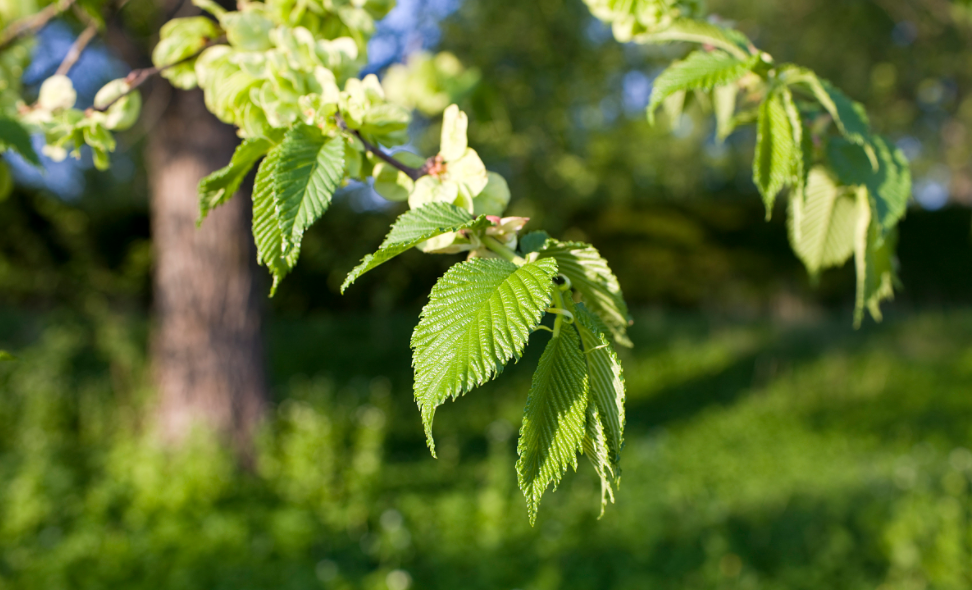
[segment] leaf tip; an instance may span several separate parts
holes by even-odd
[[[435,410],[434,406],[430,408],[425,405],[420,403],[420,407],[426,438],[427,445],[433,458],[437,458],[432,430],[432,424]]]

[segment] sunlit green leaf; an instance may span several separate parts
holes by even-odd
[[[728,84],[714,88],[712,94],[713,106],[716,119],[716,133],[717,137],[720,141],[725,139],[731,134],[735,127],[734,122],[734,117],[737,97],[739,90],[735,84]]]
[[[454,232],[464,229],[479,229],[489,226],[490,222],[483,216],[475,218],[465,210],[450,204],[442,203],[430,203],[417,209],[407,211],[398,218],[376,253],[367,255],[360,264],[349,273],[341,288],[342,293],[361,276],[367,272],[422,242],[443,234]]]
[[[236,149],[228,165],[202,179],[199,184],[200,216],[199,222],[205,219],[209,212],[228,201],[235,193],[244,179],[259,159],[265,155],[273,145],[269,140],[262,138],[244,139]]]
[[[712,46],[723,50],[740,59],[748,58],[750,54],[748,39],[740,33],[705,21],[685,18],[687,19],[677,19],[669,26],[662,30],[643,33],[634,38],[634,42],[649,44],[679,42],[689,42]]]
[[[316,127],[302,124],[296,126],[288,132],[280,146],[280,155],[274,179],[274,194],[285,251],[299,247],[304,231],[322,216],[329,206],[333,195],[344,174],[344,143],[341,137],[329,138]]]
[[[548,342],[533,378],[523,418],[517,450],[519,455],[517,467],[519,485],[526,498],[530,523],[535,522],[540,501],[545,491],[552,483],[555,489],[568,467],[577,468],[577,453],[581,451],[587,428],[588,389],[589,385],[586,363],[577,332],[568,326]]]
[[[874,203],[874,216],[883,234],[891,230],[904,215],[911,195],[911,173],[907,160],[901,151],[882,136],[872,135],[868,144],[873,147],[877,162],[876,169],[864,148],[843,138],[834,138],[828,144],[827,155],[831,165],[842,183],[848,185],[861,185],[866,187]]]
[[[630,347],[631,343],[627,336],[627,327],[631,321],[619,282],[606,261],[594,247],[588,244],[576,242],[561,242],[550,239],[539,253],[540,258],[553,258],[557,260],[559,271],[571,281],[572,287],[580,293],[584,302],[592,312],[599,316],[619,344]]]
[[[781,74],[789,84],[803,84],[810,90],[820,104],[831,116],[841,132],[847,139],[856,144],[863,145],[868,144],[870,133],[870,125],[864,106],[852,100],[826,80],[821,79],[811,70],[797,66],[789,65],[781,67]]]
[[[760,106],[757,124],[757,135],[753,169],[754,181],[761,193],[769,217],[771,213],[777,194],[794,179],[794,159],[800,157],[799,130],[792,124],[791,113],[792,98],[788,90],[781,88],[770,93]]]
[[[653,123],[655,110],[670,96],[678,92],[696,89],[707,90],[734,82],[749,72],[757,62],[755,57],[744,60],[738,59],[724,52],[699,50],[692,53],[685,59],[671,65],[655,79],[648,108],[648,121]]]
[[[625,423],[625,389],[623,371],[619,360],[608,338],[606,329],[597,316],[588,311],[583,303],[572,307],[576,320],[574,325],[580,336],[588,369],[591,401],[601,422],[611,470],[615,478],[620,477],[620,455],[623,444],[623,431]]]
[[[430,448],[434,452],[431,429],[435,409],[447,400],[456,398],[493,378],[513,358],[519,358],[531,331],[538,325],[551,300],[552,278],[557,274],[557,263],[552,259],[544,259],[519,267],[505,260],[476,258],[453,266],[435,285],[412,337],[415,397],[421,409]]]
[[[790,200],[789,219],[790,244],[813,276],[823,269],[842,265],[853,255],[857,220],[857,207],[853,193],[838,185],[830,173],[822,167],[816,167],[810,171],[807,185],[802,195],[794,194]]]
[[[271,296],[275,293],[280,282],[293,267],[299,254],[299,244],[285,255],[284,250],[284,238],[279,220],[274,194],[275,178],[281,155],[282,149],[279,145],[271,150],[261,163],[255,181],[252,195],[253,203],[253,233],[257,248],[258,262],[267,267],[273,277]]]

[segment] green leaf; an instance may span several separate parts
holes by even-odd
[[[269,151],[273,144],[265,138],[250,138],[243,141],[236,149],[229,164],[202,179],[199,184],[200,214],[198,224],[204,220],[210,211],[228,201],[235,193],[246,176],[259,159]]]
[[[33,146],[29,132],[16,120],[0,116],[0,151],[12,150],[16,152],[20,155],[27,161],[37,167],[42,167],[41,162]]]
[[[897,231],[893,230],[883,235],[880,227],[871,216],[870,204],[865,190],[859,188],[857,196],[858,218],[855,239],[855,262],[857,273],[857,293],[855,309],[855,327],[860,327],[863,321],[865,308],[869,312],[874,320],[879,322],[883,319],[879,304],[885,300],[891,300],[894,296],[894,287],[898,284],[897,269],[897,262],[894,254],[897,241]]]
[[[519,248],[521,253],[525,255],[534,252],[539,252],[550,238],[549,234],[543,230],[539,230],[528,233],[519,239]]]
[[[271,288],[271,298],[275,293],[280,281],[286,276],[293,267],[299,254],[299,246],[284,255],[284,238],[279,220],[274,193],[275,181],[283,147],[279,144],[271,150],[261,163],[255,181],[252,195],[253,203],[253,233],[257,249],[258,262],[267,267],[273,277],[273,284]]]
[[[585,434],[582,443],[583,453],[588,457],[598,476],[601,484],[601,508],[599,518],[603,517],[608,501],[614,503],[614,491],[613,487],[618,480],[610,461],[609,451],[603,425],[593,400],[589,400],[587,406]]]
[[[457,105],[452,104],[445,111],[443,117],[440,152],[446,162],[451,162],[459,159],[465,154],[468,147],[467,133],[468,123],[468,117],[464,112],[460,111]]]
[[[901,151],[882,136],[872,135],[868,144],[873,147],[878,166],[874,167],[864,148],[846,139],[835,138],[830,141],[827,148],[827,156],[840,181],[849,186],[861,185],[866,187],[874,201],[875,219],[883,233],[888,233],[904,215],[911,192],[911,174],[907,160]]]
[[[791,197],[788,221],[790,240],[794,250],[813,276],[821,270],[842,265],[853,255],[855,246],[855,235],[858,213],[853,194],[838,185],[829,172],[824,167],[815,167],[810,172],[803,195],[795,194]]]
[[[581,338],[589,376],[591,402],[595,407],[598,418],[602,423],[601,428],[609,454],[610,468],[616,479],[620,477],[620,453],[623,446],[623,431],[625,423],[625,388],[623,372],[620,362],[607,336],[607,331],[597,316],[588,311],[584,304],[577,304],[572,310],[575,317],[575,326]]]
[[[341,137],[328,138],[315,126],[300,124],[289,130],[280,146],[280,157],[274,180],[274,194],[285,251],[299,247],[304,231],[322,216],[329,206],[333,195],[344,174],[344,144]]]
[[[0,362],[11,362],[19,360],[16,356],[4,350],[0,350]]]
[[[424,241],[440,235],[466,229],[481,229],[491,225],[484,215],[476,219],[464,209],[451,204],[434,202],[402,214],[395,223],[376,253],[367,255],[358,266],[349,273],[341,288],[342,293],[361,276],[367,272]]]
[[[793,140],[795,144],[795,148],[791,162],[791,183],[798,188],[802,188],[806,184],[808,171],[804,165],[805,148],[807,144],[804,140],[804,130],[801,115],[791,93],[788,89],[783,92],[783,102],[793,135]],[[812,142],[810,145],[812,151]]]
[[[731,134],[735,127],[734,118],[737,97],[739,89],[734,83],[722,86],[717,86],[712,93],[712,98],[717,125],[716,128],[716,136],[719,141],[723,141]]]
[[[539,258],[553,258],[557,260],[559,271],[570,280],[573,288],[580,293],[585,303],[605,324],[617,343],[627,347],[633,346],[626,334],[626,330],[631,321],[619,282],[604,259],[600,255],[598,250],[588,244],[575,242],[561,242],[550,239],[539,253]]]
[[[776,196],[785,186],[794,180],[794,160],[800,158],[799,130],[795,129],[791,118],[792,110],[792,97],[787,89],[779,88],[769,94],[760,106],[757,124],[757,136],[753,169],[754,181],[761,193],[767,210],[767,219],[771,215]]]
[[[668,119],[671,129],[674,130],[679,126],[685,105],[687,93],[685,90],[678,90],[666,97],[662,104],[665,113]],[[649,118],[649,123],[653,125],[653,111],[647,111]]]
[[[869,120],[863,105],[852,100],[829,82],[820,78],[812,70],[792,65],[788,65],[780,67],[780,76],[789,84],[803,84],[809,89],[820,104],[831,116],[845,138],[858,145],[866,145],[871,134]]]
[[[221,34],[219,27],[209,18],[198,16],[197,17],[175,18],[170,20],[161,27],[159,40],[152,53],[153,65],[161,69],[160,74],[178,88],[189,89],[196,87],[197,80],[194,68],[195,59],[180,63],[205,47],[209,41],[217,39]]]
[[[654,123],[654,112],[668,97],[678,92],[695,89],[710,90],[715,87],[733,83],[752,70],[757,62],[758,57],[741,60],[721,51],[708,51],[700,50],[692,53],[682,61],[676,62],[659,75],[654,81],[650,102],[647,108],[649,123]]]
[[[511,358],[519,358],[531,332],[539,323],[551,300],[552,280],[557,273],[557,262],[551,259],[539,260],[520,267],[506,260],[477,258],[453,266],[435,285],[412,337],[415,398],[421,410],[430,449],[434,452],[431,428],[435,409],[450,398],[454,399],[493,378]]]
[[[749,42],[744,35],[736,31],[703,21],[687,18],[676,19],[668,28],[636,35],[634,42],[649,44],[661,44],[675,42],[688,42],[709,45],[724,50],[738,59],[745,59],[750,56]]]
[[[556,487],[569,466],[577,469],[577,453],[581,450],[587,429],[588,383],[587,369],[577,332],[569,327],[548,342],[533,378],[525,410],[517,449],[519,457],[516,465],[519,485],[526,498],[530,523],[534,525],[542,495],[550,484]]]

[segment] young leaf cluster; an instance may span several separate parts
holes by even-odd
[[[500,245],[491,250],[501,258],[473,258],[451,268],[435,286],[412,337],[415,397],[421,411],[430,449],[434,452],[432,423],[436,407],[467,393],[497,376],[511,360],[519,360],[532,333],[543,327],[553,332],[536,369],[526,403],[518,446],[517,478],[527,501],[529,519],[534,523],[542,495],[552,485],[556,487],[568,467],[577,468],[577,454],[587,454],[602,482],[602,511],[619,482],[624,420],[624,386],[622,370],[611,340],[626,345],[627,310],[616,278],[594,248],[585,244],[560,242],[541,236],[526,236],[518,254]],[[540,324],[545,314],[554,315],[553,329]]]
[[[654,122],[656,109],[663,106],[670,117],[678,118],[688,97],[703,94],[715,113],[717,136],[722,140],[742,124],[754,123],[757,131],[752,175],[770,217],[778,196],[785,192],[789,201],[788,225],[791,245],[813,276],[825,268],[841,266],[853,257],[858,275],[855,320],[859,326],[866,308],[876,320],[881,320],[880,301],[892,298],[897,281],[894,248],[896,226],[905,213],[911,190],[910,170],[902,152],[886,138],[872,131],[864,107],[806,68],[791,64],[778,64],[738,32],[700,19],[696,2],[586,0],[595,16],[612,24],[617,39],[649,44],[680,42],[702,45],[663,71],[654,82],[648,110],[648,121]]]

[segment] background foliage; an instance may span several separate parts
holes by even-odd
[[[221,588],[305,587],[350,588],[715,588],[964,588],[969,586],[972,350],[968,346],[970,279],[969,73],[971,19],[924,2],[808,0],[708,3],[779,60],[804,63],[866,105],[876,126],[906,151],[915,173],[916,201],[900,228],[901,275],[904,286],[883,325],[851,331],[853,268],[844,268],[812,285],[788,245],[782,208],[767,224],[749,170],[754,137],[740,132],[723,147],[712,140],[712,119],[693,107],[676,124],[649,128],[643,117],[652,79],[673,50],[617,44],[580,1],[465,0],[441,26],[441,44],[481,76],[461,103],[471,114],[470,137],[489,167],[505,174],[516,197],[511,211],[564,238],[592,241],[611,262],[635,314],[634,351],[623,353],[629,390],[628,433],[619,503],[598,522],[599,485],[587,464],[549,496],[535,530],[527,525],[513,471],[515,429],[529,385],[529,373],[512,366],[509,378],[454,407],[445,405],[437,422],[437,461],[430,460],[411,397],[407,340],[429,287],[451,261],[409,253],[360,279],[357,298],[337,295],[346,273],[381,241],[398,208],[380,208],[364,188],[346,192],[304,239],[301,262],[271,302],[274,389],[278,405],[248,472],[237,470],[224,450],[203,439],[183,455],[167,456],[142,437],[139,417],[150,395],[144,359],[151,259],[138,129],[125,136],[130,171],[102,175],[82,171],[85,194],[66,201],[49,189],[17,190],[0,203],[0,344],[23,360],[0,365],[0,588],[121,587]],[[423,154],[437,151],[438,125],[418,120],[411,131]],[[423,18],[449,11],[431,1],[415,9]],[[522,365],[534,366],[542,348],[536,346]]]
[[[528,526],[510,460],[534,355],[479,395],[440,409],[436,462],[428,458],[420,423],[397,419],[413,411],[408,354],[394,342],[409,335],[412,316],[364,319],[372,344],[368,356],[355,349],[327,349],[340,373],[321,369],[315,351],[362,328],[359,319],[277,322],[271,339],[280,403],[260,441],[251,472],[240,472],[225,452],[201,438],[179,455],[167,455],[138,434],[138,417],[147,392],[138,386],[144,369],[141,326],[121,321],[96,324],[2,318],[5,334],[39,334],[36,344],[21,351],[23,362],[0,367],[3,392],[0,474],[5,482],[0,500],[0,580],[8,588],[266,588],[405,588],[409,579],[415,588],[806,588],[967,588],[972,474],[967,386],[972,366],[966,335],[972,324],[968,313],[915,315],[860,333],[838,320],[784,327],[653,313],[637,315],[636,350],[626,356],[629,423],[619,501],[598,521],[598,478],[586,464],[548,497],[535,529]]]

